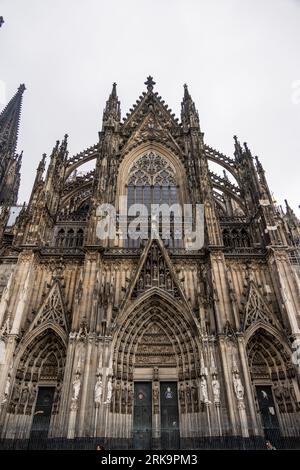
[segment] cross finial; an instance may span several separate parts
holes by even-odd
[[[149,75],[147,78],[146,82],[145,83],[146,86],[148,91],[152,91],[155,84],[156,84],[153,79],[153,77]]]

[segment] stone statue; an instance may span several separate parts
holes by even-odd
[[[29,394],[29,389],[26,383],[24,387],[22,390],[21,395],[21,399],[20,401],[22,405],[25,405],[27,402]]]
[[[6,403],[9,397],[11,384],[11,379],[10,375],[8,375],[5,386],[4,392],[4,396],[2,402],[2,404]]]
[[[159,386],[157,382],[154,382],[153,391],[153,403],[155,404],[159,404]]]
[[[202,376],[200,382],[201,396],[202,402],[209,404],[210,402],[208,398],[208,394],[207,383],[205,376]]]
[[[74,381],[73,382],[73,386],[72,401],[76,402],[77,401],[78,401],[80,390],[81,385],[80,374],[79,372],[76,372]]]
[[[5,322],[4,322],[0,331],[0,337],[3,337],[9,334],[10,332],[10,316],[8,316]]]
[[[244,398],[244,388],[243,386],[238,372],[235,372],[233,376],[233,380],[235,393],[238,400],[242,401]]]
[[[214,375],[212,381],[212,385],[214,400],[215,403],[220,403],[220,384],[218,380],[216,375]]]
[[[105,400],[104,404],[110,404],[112,399],[112,381],[111,377],[109,377],[107,385],[107,391],[106,402]]]
[[[96,406],[99,406],[101,403],[102,398],[103,388],[102,378],[100,374],[99,374],[97,378],[97,379],[94,390],[94,401]]]

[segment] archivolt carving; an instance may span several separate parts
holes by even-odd
[[[143,300],[124,317],[119,319],[119,326],[115,336],[113,363],[113,367],[115,383],[120,380],[123,384],[132,383],[133,377],[133,368],[138,367],[155,367],[160,366],[177,368],[179,380],[193,380],[200,376],[200,342],[193,333],[196,327],[192,319],[189,319],[189,312],[183,312],[183,305],[179,308],[174,299],[168,301],[156,293],[145,295]],[[120,406],[115,396],[112,408],[116,413]]]
[[[299,403],[297,402],[295,390],[291,379],[295,376],[295,372],[292,367],[290,361],[290,355],[287,350],[281,342],[263,328],[259,328],[250,339],[247,346],[248,359],[252,379],[254,383],[268,383],[272,386],[275,400],[281,413],[292,413],[299,410]]]
[[[66,351],[65,346],[62,340],[52,329],[48,328],[38,335],[24,350],[19,362],[15,377],[14,385],[9,405],[9,412],[19,414],[31,414],[36,398],[39,384],[49,384],[57,386],[54,398],[53,413],[57,413],[59,404],[61,387],[62,383],[65,364]]]

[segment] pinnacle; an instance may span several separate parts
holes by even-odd
[[[117,97],[116,87],[117,85],[115,81],[112,86],[111,98],[112,97]]]
[[[18,87],[18,92],[23,93],[26,89],[25,84],[20,84],[19,89]]]
[[[184,84],[184,99],[189,99],[190,97],[190,96],[187,84]]]

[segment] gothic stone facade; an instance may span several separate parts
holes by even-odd
[[[262,436],[274,429],[283,436],[299,436],[300,411],[299,368],[292,359],[293,347],[300,338],[300,296],[297,257],[300,235],[299,222],[288,203],[286,213],[276,206],[270,192],[261,162],[235,138],[234,157],[228,157],[205,144],[194,102],[185,85],[180,122],[155,91],[153,78],[147,77],[146,89],[122,121],[115,83],[105,107],[99,142],[71,158],[67,153],[67,136],[54,147],[45,173],[46,155],[40,161],[28,206],[24,206],[13,224],[8,224],[10,206],[16,198],[17,182],[13,194],[4,187],[1,217],[0,390],[1,405],[0,416],[1,438],[26,439],[35,433],[68,439],[88,437],[140,447],[184,445],[188,440],[212,436]],[[176,222],[167,242],[158,236],[127,241],[123,239],[124,225],[120,216],[115,240],[103,241],[97,237],[97,207],[102,203],[112,203],[120,211],[119,196],[128,196],[129,202],[169,202],[204,204],[205,242],[201,250],[187,250],[187,241],[175,240]],[[22,88],[1,115],[1,124],[5,131],[2,149],[9,141],[14,155]],[[81,174],[76,170],[89,161],[95,161],[94,170]],[[209,170],[209,161],[225,169],[223,177]]]

